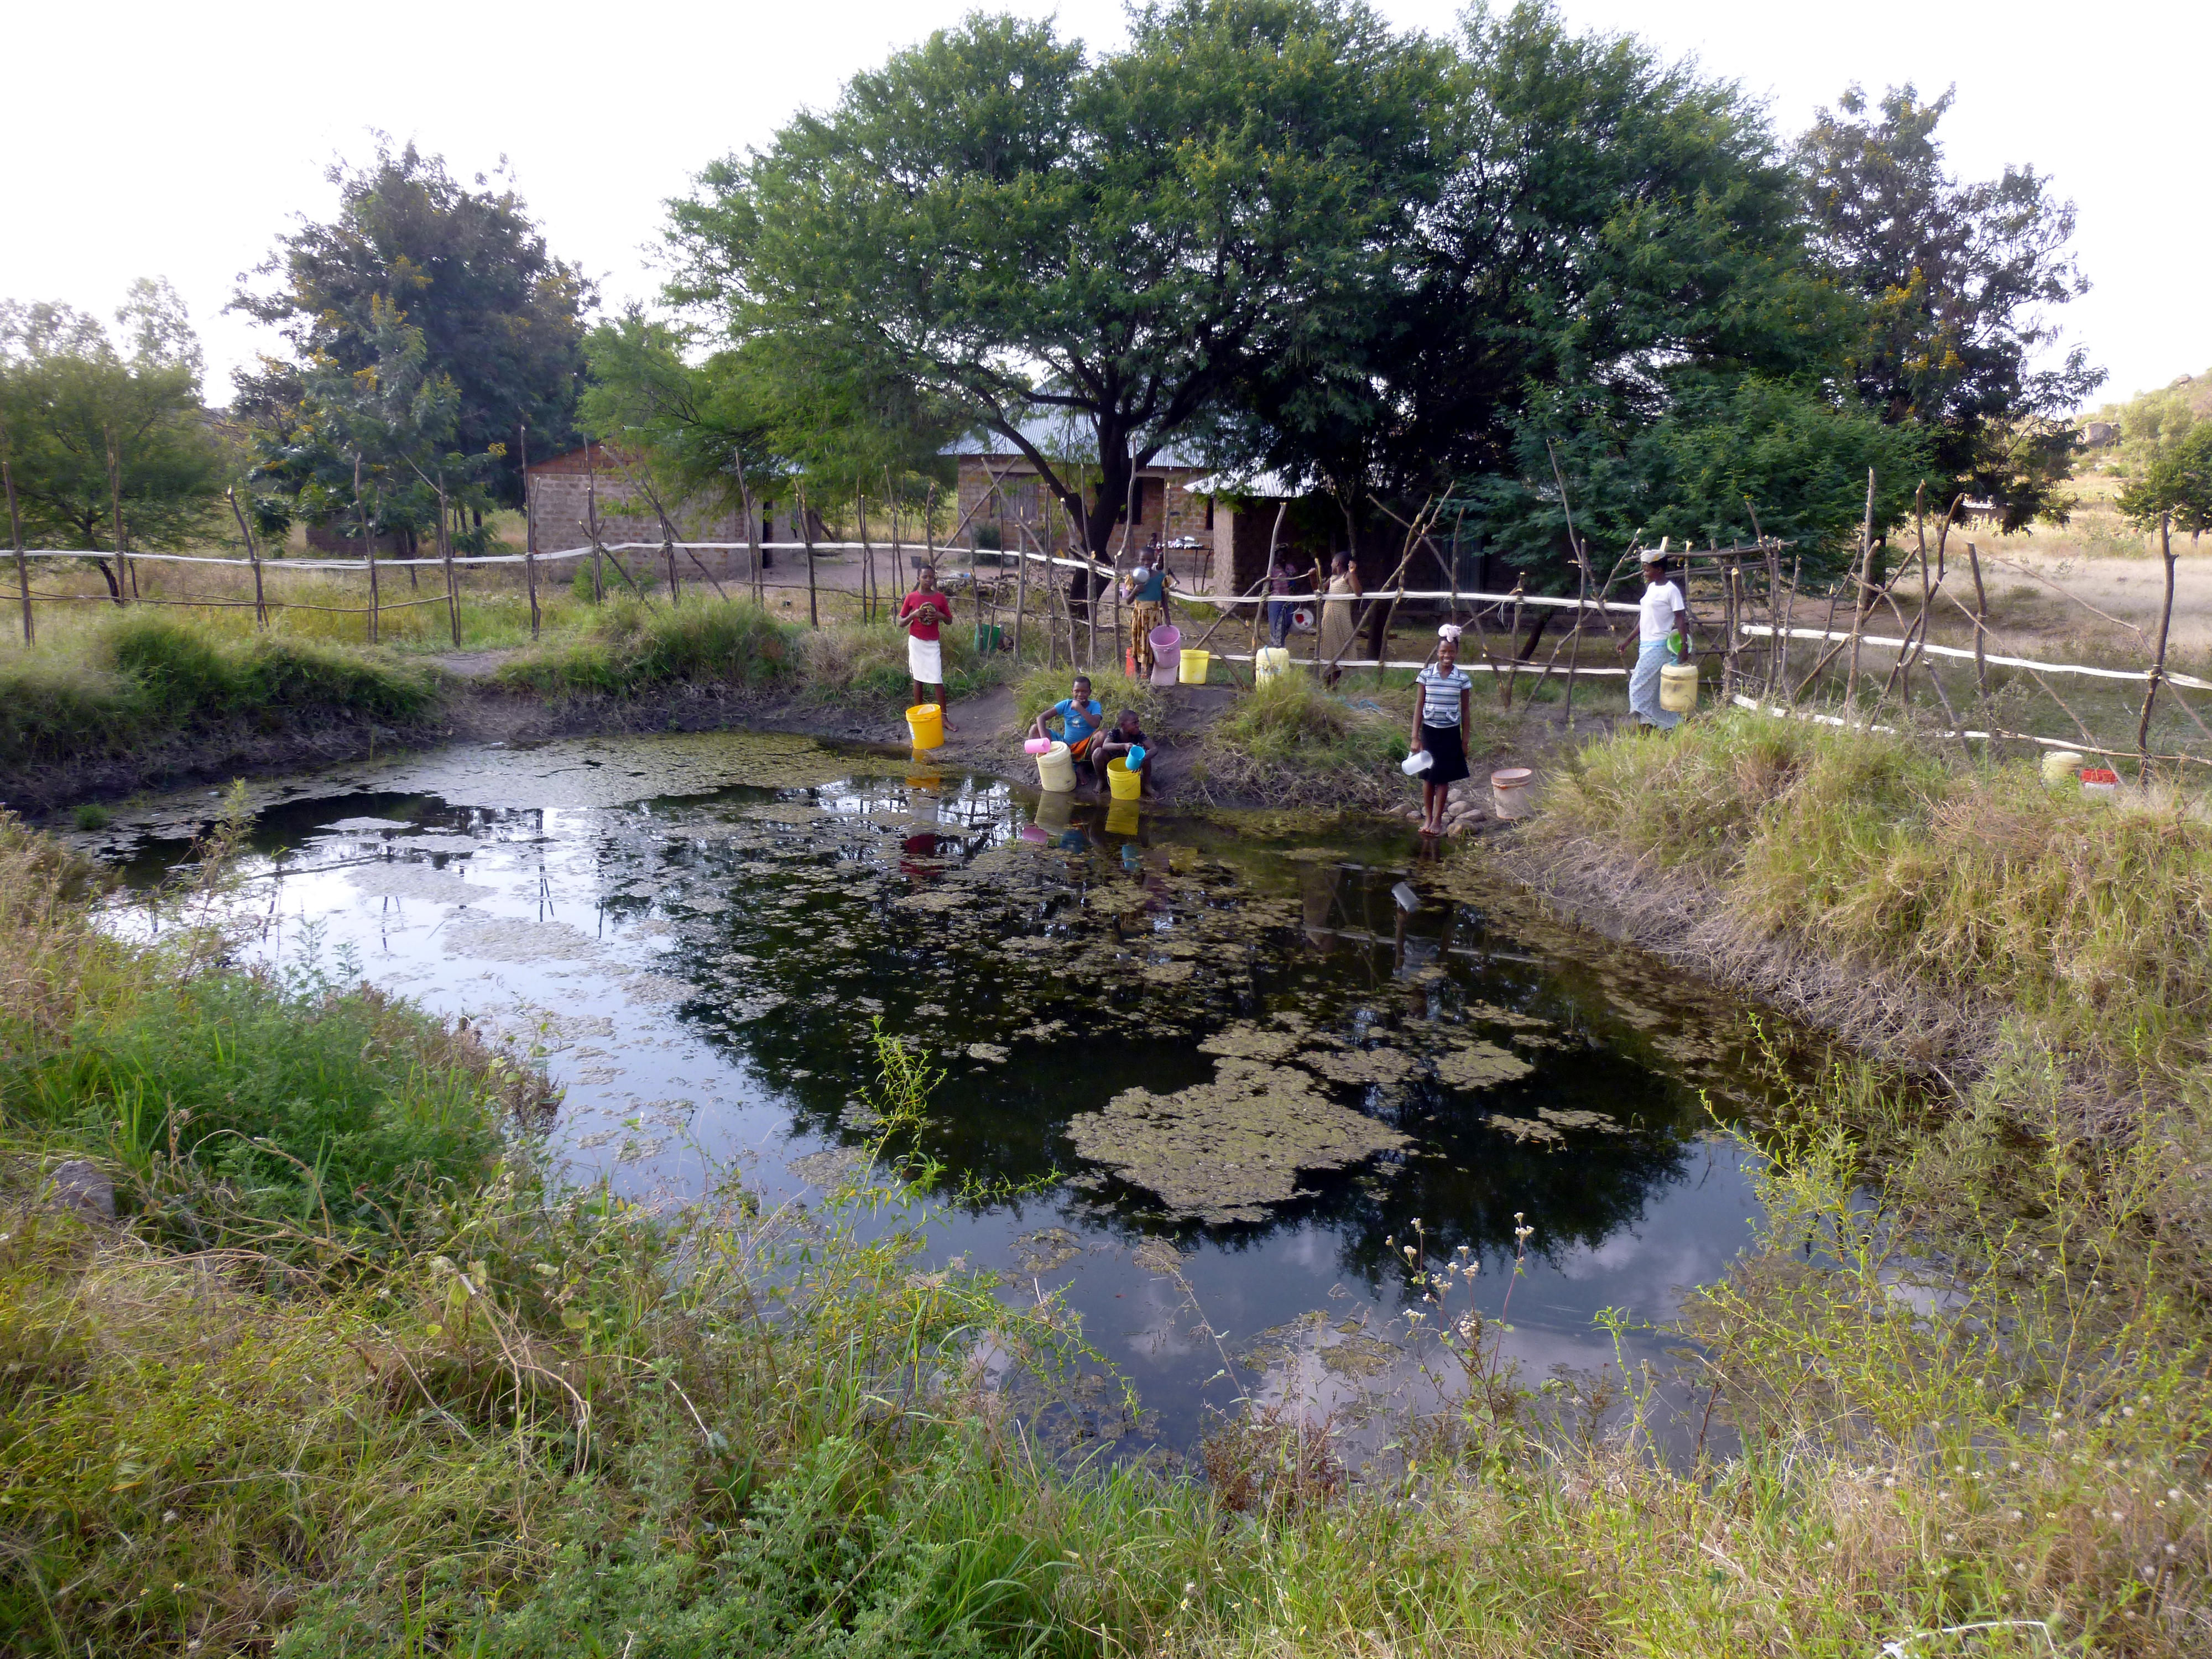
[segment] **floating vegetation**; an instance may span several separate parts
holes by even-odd
[[[1536,1118],[1523,1118],[1501,1114],[1492,1114],[1488,1120],[1489,1127],[1526,1144],[1550,1145],[1562,1142],[1565,1139],[1559,1129]]]
[[[1505,1049],[1488,1042],[1477,1041],[1449,1050],[1437,1056],[1435,1062],[1437,1079],[1445,1087],[1457,1091],[1474,1091],[1515,1080],[1534,1069],[1528,1062]]]
[[[585,961],[601,956],[603,947],[573,927],[560,921],[532,921],[508,918],[464,915],[447,924],[439,935],[448,953],[512,963],[533,964],[549,961]]]
[[[1066,1229],[1054,1226],[1035,1231],[1012,1240],[1007,1249],[1023,1271],[1033,1274],[1052,1273],[1084,1253],[1088,1247],[1079,1236]]]
[[[1132,1253],[1132,1262],[1146,1271],[1160,1277],[1176,1277],[1180,1275],[1188,1259],[1170,1240],[1158,1237],[1146,1237]]]
[[[831,1192],[853,1179],[870,1164],[869,1153],[864,1148],[840,1146],[828,1149],[791,1160],[786,1168],[801,1182],[824,1192]]]
[[[969,1045],[966,1051],[969,1058],[980,1061],[994,1064],[1002,1064],[1010,1057],[1011,1050],[1001,1045],[985,1042],[973,1042]]]
[[[1408,1144],[1407,1136],[1357,1111],[1338,1105],[1318,1092],[1306,1072],[1227,1058],[1218,1062],[1214,1080],[1164,1096],[1139,1088],[1115,1096],[1103,1111],[1079,1115],[1069,1124],[1069,1138],[1080,1156],[1111,1168],[1126,1181],[1157,1194],[1170,1212],[1216,1224],[1265,1220],[1268,1207],[1297,1197],[1298,1172],[1340,1168]]]
[[[1243,1022],[1231,1025],[1198,1042],[1199,1052],[1217,1056],[1271,1063],[1289,1060],[1305,1042],[1302,1031],[1272,1024],[1266,1025]]]
[[[349,883],[367,895],[435,904],[463,906],[496,896],[492,889],[466,882],[460,876],[410,860],[382,860],[356,867],[347,872]]]
[[[1380,1047],[1364,1049],[1333,1049],[1301,1056],[1299,1063],[1336,1082],[1361,1086],[1401,1083],[1412,1075],[1414,1063],[1402,1050]]]

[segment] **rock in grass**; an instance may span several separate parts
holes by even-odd
[[[112,1178],[88,1160],[71,1159],[57,1165],[52,1176],[56,1207],[112,1221],[117,1212]]]

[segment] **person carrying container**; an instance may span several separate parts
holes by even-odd
[[[945,703],[940,626],[954,622],[951,599],[938,588],[934,567],[924,566],[915,589],[905,595],[896,618],[908,628],[908,655],[915,705],[934,702],[942,708]],[[944,730],[950,732],[955,729],[947,720]]]
[[[1123,598],[1132,604],[1129,644],[1134,671],[1140,674],[1149,674],[1156,665],[1156,657],[1150,638],[1152,631],[1167,622],[1167,592],[1174,580],[1165,568],[1164,555],[1146,550],[1123,585]]]
[[[1441,627],[1434,659],[1418,673],[1409,750],[1431,756],[1430,764],[1418,774],[1423,784],[1425,808],[1420,833],[1431,836],[1443,834],[1449,787],[1470,775],[1463,741],[1473,681],[1456,664],[1460,627],[1448,623]]]
[[[1686,660],[1689,656],[1689,614],[1682,590],[1670,577],[1666,538],[1660,546],[1640,556],[1645,586],[1640,602],[1638,654],[1629,681],[1630,708],[1642,726],[1665,730],[1677,726],[1683,716],[1663,708],[1661,702],[1662,670],[1668,662]]]
[[[1078,674],[1073,681],[1071,695],[1040,714],[1033,722],[1029,736],[1035,739],[1051,740],[1054,734],[1048,729],[1048,722],[1057,721],[1060,726],[1059,739],[1067,745],[1072,761],[1079,764],[1090,763],[1093,748],[1104,719],[1103,705],[1093,698],[1090,678]]]
[[[1134,755],[1134,769],[1139,775],[1141,793],[1149,793],[1154,745],[1143,732],[1137,713],[1126,708],[1121,711],[1115,725],[1100,734],[1098,741],[1092,745],[1091,757],[1094,773],[1102,786],[1106,784],[1109,763]]]
[[[1283,647],[1291,627],[1300,571],[1288,549],[1280,549],[1274,554],[1266,577],[1267,591],[1267,612],[1268,641],[1272,647]]]

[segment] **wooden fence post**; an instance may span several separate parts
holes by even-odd
[[[449,629],[452,643],[457,650],[461,645],[461,637],[458,617],[458,595],[452,548],[451,530],[447,501],[441,473],[439,478],[440,514],[439,546],[449,610]]]
[[[127,587],[131,599],[137,599],[138,592],[134,568],[127,556],[125,525],[119,491],[119,458],[112,431],[107,431],[106,435],[106,456],[111,495],[114,546],[118,567],[116,604],[124,605],[123,590]]]
[[[592,600],[595,605],[603,603],[605,595],[600,535],[596,508],[596,477],[594,448],[592,441],[587,436],[586,447],[587,477],[587,531],[591,548]]]
[[[370,599],[368,616],[368,640],[372,646],[380,642],[380,592],[374,540],[365,542]]]
[[[1860,556],[1853,596],[1851,629],[1846,690],[1847,715],[1855,709],[1855,696],[1860,661],[1860,639],[1864,615],[1869,605],[1868,580],[1873,541],[1872,520],[1875,493],[1875,471],[1869,468],[1864,516],[1863,521]]]
[[[234,489],[226,489],[226,495],[240,527],[246,549],[253,578],[257,629],[266,629],[267,621],[263,573],[257,545],[236,500]]]
[[[1987,603],[1977,546],[1972,540],[1967,544],[1971,571],[1976,594],[1974,655],[1978,695],[1986,712],[1989,697],[1985,645]]]
[[[2165,592],[2154,664],[2150,671],[2138,727],[2138,744],[2144,782],[2148,781],[2149,759],[2148,734],[2156,695],[2164,674],[2176,581],[2176,556],[2170,544],[2171,514],[2161,514],[2160,526],[2160,553],[2165,571]]]
[[[27,647],[35,643],[32,600],[27,577],[27,561],[21,532],[19,507],[8,457],[4,428],[0,428],[0,483],[4,483],[21,598],[22,631]]]
[[[811,536],[811,516],[803,487],[794,483],[794,489],[799,505],[798,518],[807,560],[810,628],[819,628],[815,549]]]
[[[751,566],[751,581],[756,604],[764,604],[764,588],[763,583],[762,555],[757,511],[744,476],[740,452],[733,446],[732,453],[733,470],[738,479],[746,525],[746,536]]]
[[[526,545],[524,559],[532,636],[533,642],[540,637],[540,612],[535,552]]]

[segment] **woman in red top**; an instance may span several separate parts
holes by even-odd
[[[896,617],[908,627],[908,651],[914,703],[934,702],[945,706],[940,624],[954,621],[950,599],[937,588],[934,568],[924,567],[916,589],[905,595]],[[945,731],[954,730],[948,721]]]

